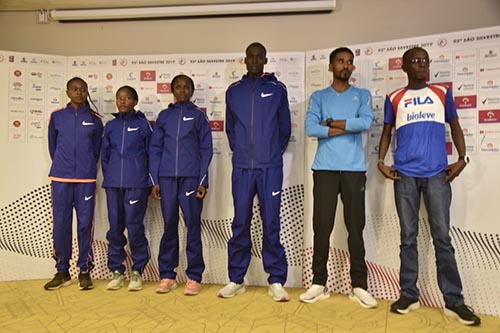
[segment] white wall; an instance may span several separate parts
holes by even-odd
[[[349,45],[479,28],[500,25],[500,0],[424,0],[412,1],[390,0],[337,0],[337,9],[330,14],[279,16],[167,20],[89,23],[64,23],[36,24],[36,12],[0,12],[0,49],[15,51],[64,55],[153,54],[236,52],[241,51],[252,41],[261,41],[271,51],[300,51],[325,48],[343,44]]]

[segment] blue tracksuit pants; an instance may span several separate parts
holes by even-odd
[[[118,271],[123,274],[125,270],[124,262],[126,258],[125,248],[127,240],[124,234],[125,228],[128,230],[128,238],[132,258],[133,262],[132,269],[142,274],[150,258],[150,252],[148,242],[145,236],[145,230],[143,222],[148,203],[148,198],[152,188],[106,188],[107,205],[108,209],[109,229],[106,235],[108,242],[108,268],[112,271]]]
[[[77,221],[77,233],[79,254],[77,265],[80,269],[80,272],[89,272],[94,266],[94,257],[92,249],[94,226],[95,192],[96,186],[96,182],[86,183],[69,183],[52,181],[51,185],[52,191],[53,227],[54,257],[56,261],[56,268],[58,272],[69,272],[70,265],[69,262],[72,256],[73,228],[73,207],[76,211]]]
[[[280,216],[281,194],[283,179],[283,168],[249,169],[244,169],[233,167],[232,178],[232,190],[235,215],[232,224],[232,237],[228,243],[228,265],[230,282],[242,284],[250,262],[252,245],[251,238],[251,224],[253,212],[253,200],[256,193],[258,194],[263,230],[262,253],[264,269],[269,275],[268,280],[269,284],[276,283],[285,284],[287,277],[287,268],[286,255],[280,240]]]
[[[176,279],[176,273],[174,270],[179,265],[179,239],[178,235],[179,213],[179,206],[181,207],[187,229],[186,252],[188,266],[186,272],[189,279],[201,282],[203,273],[205,268],[203,257],[201,234],[201,215],[203,204],[203,200],[196,199],[196,194],[198,186],[198,179],[195,177],[162,177],[159,179],[161,195],[161,206],[164,222],[164,232],[161,240],[158,260],[161,279],[167,278]]]

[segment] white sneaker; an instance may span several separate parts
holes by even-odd
[[[281,284],[282,283],[274,283],[269,285],[268,292],[269,296],[273,297],[273,300],[279,302],[285,302],[289,300],[289,296],[288,294]]]
[[[226,285],[226,286],[219,290],[218,295],[218,297],[225,298],[231,298],[237,295],[239,295],[245,292],[245,287],[243,284],[239,284],[232,282]]]
[[[328,290],[325,286],[321,285],[314,284],[309,287],[307,291],[299,296],[300,301],[307,303],[314,303],[318,301],[327,299],[331,296]]]
[[[115,271],[113,277],[113,278],[107,285],[106,289],[111,290],[117,290],[121,288],[123,286],[125,277],[119,271]]]
[[[142,289],[142,279],[141,274],[137,271],[134,270],[131,275],[130,281],[128,286],[128,290],[131,291],[138,291]]]
[[[376,300],[365,290],[361,288],[357,287],[355,289],[354,287],[349,295],[350,299],[359,303],[362,307],[367,308],[374,308],[378,306],[378,304]]]

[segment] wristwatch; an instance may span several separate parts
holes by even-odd
[[[470,163],[470,159],[469,156],[465,155],[463,156],[459,156],[458,160],[462,160],[466,163],[464,164],[468,164]]]

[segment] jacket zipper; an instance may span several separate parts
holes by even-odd
[[[254,169],[254,114],[255,94],[255,89],[256,83],[258,79],[256,79],[252,81],[252,91],[251,112],[251,120],[250,147],[251,168],[252,169]]]
[[[179,151],[179,139],[180,127],[183,110],[183,106],[181,106],[181,108],[178,119],[178,123],[176,137],[176,148],[175,171],[175,175],[177,178],[178,174],[178,161],[179,155],[178,157]]]
[[[77,143],[78,143],[77,139],[78,121],[78,109],[75,110],[74,127],[74,178],[77,178],[77,164],[78,166],[77,159]]]
[[[123,155],[124,149],[125,133],[126,123],[124,119],[122,119],[123,124],[122,127],[122,143],[120,153],[121,166],[120,175],[120,188],[123,188],[123,175],[124,163],[124,159]]]

